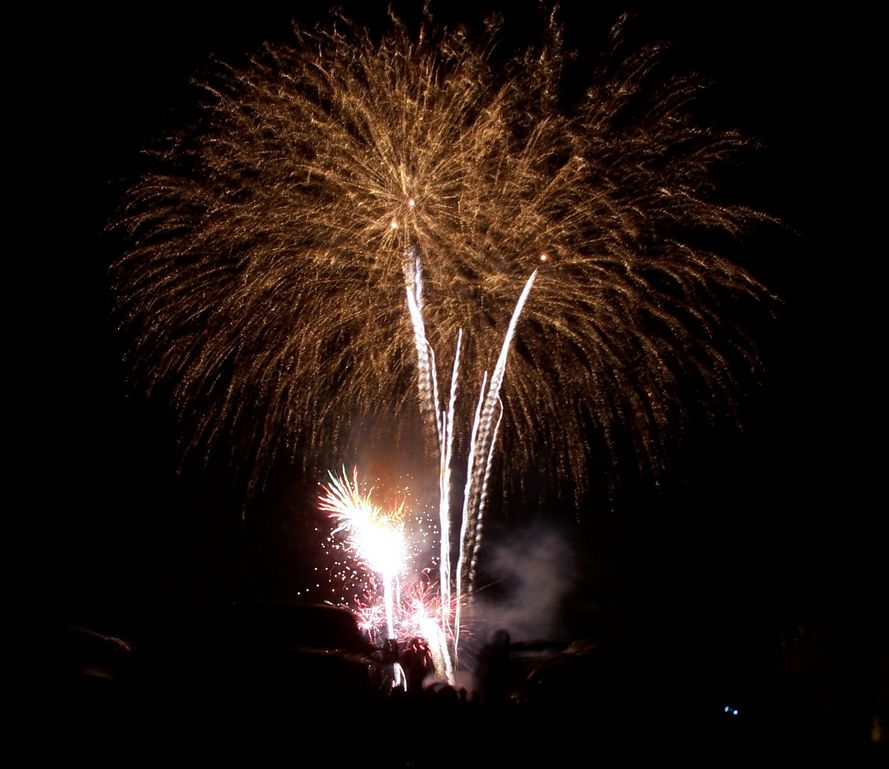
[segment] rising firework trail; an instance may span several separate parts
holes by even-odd
[[[500,26],[494,21],[480,34],[438,28],[428,16],[413,32],[397,19],[379,38],[343,19],[327,29],[295,30],[292,42],[267,46],[241,67],[222,68],[203,86],[199,119],[148,150],[145,173],[128,191],[115,226],[127,243],[113,270],[118,320],[132,341],[128,357],[136,373],[172,396],[194,450],[222,444],[260,481],[279,453],[328,465],[359,449],[371,425],[403,440],[414,439],[418,426],[414,396],[419,378],[423,419],[441,446],[444,410],[453,429],[444,437],[465,451],[474,399],[454,402],[459,415],[441,407],[423,368],[452,370],[459,350],[460,381],[476,387],[497,357],[503,337],[492,332],[512,310],[519,285],[547,254],[522,320],[521,343],[512,352],[507,398],[483,398],[477,435],[491,438],[499,420],[505,481],[516,485],[530,465],[583,492],[590,450],[613,450],[623,435],[631,438],[642,466],[658,467],[672,429],[695,401],[707,411],[731,401],[736,371],[749,369],[756,357],[750,339],[727,319],[726,309],[766,296],[761,283],[713,247],[740,233],[762,216],[719,195],[714,175],[746,145],[737,133],[700,124],[689,108],[701,86],[696,79],[663,70],[656,46],[627,52],[618,25],[601,59],[585,73],[589,87],[574,100],[562,88],[567,52],[559,24],[550,16],[539,42],[504,56],[497,49]],[[491,442],[474,456],[471,494],[483,496]],[[425,321],[421,328],[404,308],[405,283]],[[423,283],[410,284],[422,261]],[[453,345],[463,328],[463,348]]]
[[[517,325],[537,276],[536,269],[529,277],[513,311],[490,382],[487,373],[483,375],[478,404],[472,424],[459,540],[454,599],[452,603],[450,533],[452,526],[450,511],[451,484],[450,472],[453,450],[454,417],[462,340],[462,329],[458,331],[447,409],[441,409],[434,353],[427,340],[422,309],[422,269],[418,250],[414,247],[407,251],[404,271],[407,305],[412,324],[417,355],[418,389],[421,411],[434,415],[438,442],[439,470],[440,582],[441,624],[439,630],[442,638],[447,639],[449,631],[453,639],[452,656],[454,668],[458,661],[462,606],[464,602],[464,590],[472,590],[476,564],[481,542],[488,483],[503,409],[500,394],[510,349]],[[446,654],[447,677],[453,684],[451,658]]]
[[[451,526],[450,501],[451,493],[451,464],[453,456],[454,416],[456,403],[462,334],[462,329],[458,334],[451,379],[449,400],[447,409],[440,414],[441,431],[439,461],[439,484],[440,580],[442,632],[446,636],[451,627],[451,611],[452,605],[451,582],[451,542],[450,538]]]
[[[320,500],[320,507],[337,522],[332,534],[345,533],[347,549],[381,577],[382,585],[382,615],[386,620],[386,643],[396,638],[396,627],[418,629],[430,644],[437,671],[453,684],[458,660],[464,590],[472,588],[476,561],[481,543],[487,486],[502,413],[502,403],[499,397],[511,345],[517,325],[537,275],[536,269],[528,279],[513,311],[492,376],[483,375],[478,404],[472,426],[462,515],[454,597],[452,602],[450,533],[452,526],[450,511],[450,475],[462,332],[458,331],[447,408],[441,409],[434,353],[426,338],[422,309],[422,270],[417,250],[409,250],[404,272],[407,304],[414,332],[420,405],[434,416],[439,456],[439,604],[439,612],[430,615],[427,602],[415,597],[407,607],[402,601],[399,575],[405,571],[407,556],[403,537],[404,505],[388,515],[371,502],[371,491],[361,492],[356,468],[350,481],[344,470],[341,478],[329,472],[329,481]],[[365,627],[371,634],[376,628],[381,609],[375,601],[364,607]],[[393,686],[400,685],[404,675],[400,674],[393,679]]]
[[[403,268],[409,315],[411,320],[416,351],[418,388],[420,407],[427,425],[435,428],[437,443],[441,445],[444,437],[443,428],[440,421],[440,409],[434,352],[427,338],[423,313],[423,286],[421,261],[418,246],[412,245],[406,250]],[[456,359],[459,355],[459,346],[455,355],[455,372],[456,370]]]
[[[467,470],[467,479],[463,502],[460,549],[457,567],[454,633],[454,655],[456,664],[458,653],[464,588],[471,590],[473,586],[478,555],[482,539],[482,531],[490,472],[503,410],[500,394],[511,344],[515,333],[516,327],[538,273],[535,269],[527,281],[512,314],[490,382],[487,381],[487,372],[483,380],[476,415],[472,428],[472,439]]]

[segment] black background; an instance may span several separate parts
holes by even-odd
[[[574,540],[582,554],[565,633],[614,632],[709,647],[724,666],[745,669],[767,654],[781,632],[806,620],[828,629],[834,661],[886,648],[886,616],[881,570],[885,509],[880,492],[884,387],[876,371],[885,344],[878,337],[878,271],[885,249],[874,235],[883,172],[877,164],[874,64],[867,17],[846,9],[807,14],[747,4],[721,8],[648,8],[633,6],[641,36],[674,42],[679,62],[715,80],[708,108],[718,122],[739,127],[763,144],[737,181],[739,196],[780,218],[787,227],[755,241],[747,262],[784,300],[777,320],[759,332],[766,373],[742,400],[743,432],[730,424],[698,429],[659,490],[643,483],[621,490],[614,504],[592,498],[579,510],[540,512]],[[291,11],[255,2],[237,10],[153,5],[140,11],[63,11],[9,25],[15,57],[8,76],[19,108],[9,116],[25,136],[6,150],[26,172],[15,196],[23,211],[9,222],[7,260],[25,267],[26,281],[7,283],[13,343],[8,372],[25,391],[9,408],[24,428],[18,441],[22,499],[9,514],[26,522],[29,557],[24,584],[40,612],[56,621],[89,623],[130,635],[159,617],[249,593],[287,598],[312,575],[313,525],[305,496],[287,500],[288,483],[275,481],[242,524],[238,485],[223,466],[187,463],[180,474],[176,424],[164,403],[146,403],[138,389],[126,384],[121,342],[109,321],[111,302],[107,268],[116,244],[102,232],[146,142],[188,116],[193,97],[188,80],[207,67],[210,55],[234,62],[266,40],[287,40],[291,17],[308,24],[326,18],[326,3],[303,3]],[[625,5],[566,3],[567,40],[587,60]],[[478,22],[491,2],[432,5],[438,20]],[[518,38],[536,19],[534,3],[511,3],[507,15]],[[352,14],[379,29],[385,27],[385,4],[373,1]],[[396,3],[408,20],[418,18],[413,4]]]

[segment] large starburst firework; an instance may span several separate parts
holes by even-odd
[[[313,31],[295,29],[292,43],[267,46],[242,68],[225,68],[205,86],[200,119],[148,152],[150,169],[129,191],[116,224],[129,243],[113,270],[120,322],[131,332],[133,365],[153,384],[169,381],[195,447],[223,436],[258,478],[280,450],[337,459],[360,434],[353,426],[383,423],[410,432],[416,428],[416,351],[405,296],[405,254],[422,258],[426,335],[440,371],[449,371],[458,329],[463,329],[462,380],[473,390],[496,359],[510,313],[530,272],[540,267],[504,383],[503,450],[509,464],[542,463],[583,487],[591,429],[610,447],[616,434],[632,435],[641,460],[655,463],[666,428],[682,418],[688,399],[722,403],[732,394],[732,364],[752,362],[754,352],[745,335],[720,319],[726,302],[763,296],[763,287],[740,266],[701,244],[735,235],[759,216],[743,206],[724,204],[716,193],[712,172],[745,144],[737,134],[697,125],[688,106],[701,84],[694,78],[658,75],[656,47],[616,58],[619,28],[581,98],[566,106],[562,86],[566,57],[559,24],[550,17],[541,41],[496,64],[497,23],[475,38],[462,29],[438,29],[429,17],[414,32],[396,19],[379,39],[345,20]],[[459,426],[471,423],[472,397],[467,397]]]

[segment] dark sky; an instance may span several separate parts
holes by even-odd
[[[716,81],[710,106],[718,120],[741,128],[764,145],[737,182],[740,194],[787,223],[749,257],[751,266],[785,299],[780,317],[761,333],[766,374],[741,404],[746,428],[700,429],[660,492],[641,485],[621,491],[614,510],[592,499],[576,524],[572,511],[555,517],[582,550],[576,603],[638,630],[670,618],[748,639],[799,614],[814,614],[862,644],[885,638],[886,623],[878,608],[878,546],[885,508],[873,494],[882,440],[882,385],[872,360],[885,346],[875,344],[873,267],[880,255],[870,238],[872,211],[861,180],[876,169],[869,48],[860,35],[868,20],[841,14],[802,15],[744,4],[723,8],[666,10],[636,9],[641,32],[676,43],[679,60]],[[120,346],[108,320],[110,301],[106,269],[114,247],[101,231],[135,165],[139,147],[190,108],[189,78],[206,66],[210,54],[233,61],[265,40],[286,40],[291,14],[306,22],[323,18],[326,4],[313,2],[292,13],[256,2],[235,11],[152,6],[143,12],[65,12],[33,22],[20,64],[29,129],[28,225],[34,236],[23,255],[40,290],[22,322],[32,333],[24,355],[30,428],[23,444],[32,493],[23,514],[33,520],[43,604],[62,617],[131,629],[174,608],[226,599],[238,591],[285,594],[304,577],[299,555],[311,533],[296,512],[303,501],[282,503],[286,483],[258,502],[246,528],[239,523],[241,507],[224,468],[190,466],[177,478],[176,429],[164,403],[147,404],[125,381]],[[589,17],[584,3],[565,3],[568,41],[587,55],[623,6],[605,2]],[[448,4],[438,18],[477,20],[490,2]],[[358,19],[380,25],[386,3],[371,2]],[[534,3],[518,3],[510,18],[533,18]]]

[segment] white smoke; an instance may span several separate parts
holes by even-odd
[[[513,641],[524,641],[554,639],[558,637],[564,600],[575,584],[576,552],[568,538],[552,525],[537,523],[511,532],[497,543],[489,539],[484,556],[487,572],[494,582],[488,590],[483,588],[476,593],[473,609],[473,630],[477,639],[487,643],[494,631],[501,628],[508,631]]]

